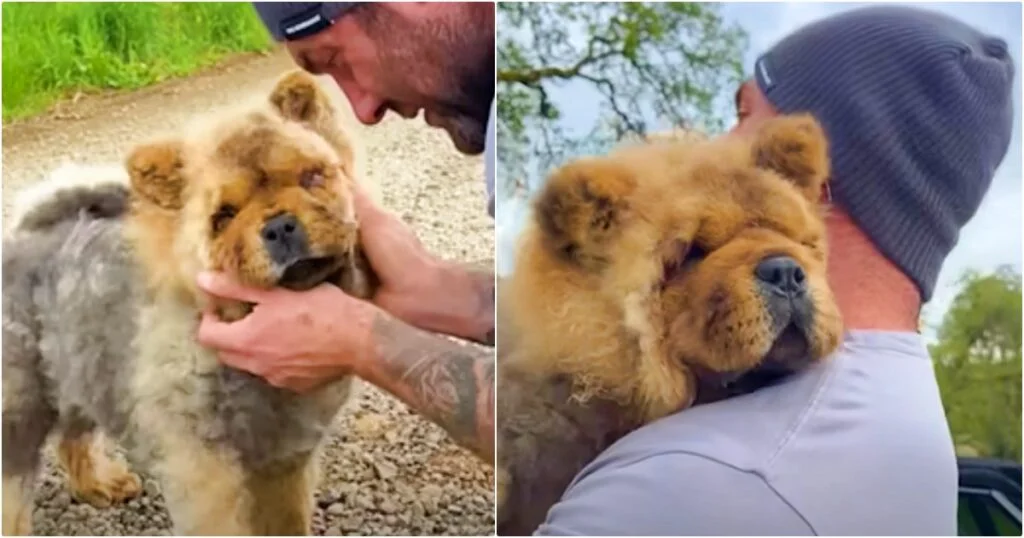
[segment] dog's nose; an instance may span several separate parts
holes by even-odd
[[[785,297],[794,298],[801,296],[806,292],[806,276],[803,269],[793,258],[786,256],[773,256],[762,261],[755,267],[755,275],[762,289],[774,295]]]
[[[265,223],[261,233],[264,245],[273,261],[280,264],[287,264],[297,258],[308,254],[308,243],[305,231],[297,219],[292,214],[282,214],[272,218]]]

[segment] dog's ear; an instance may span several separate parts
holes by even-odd
[[[328,98],[312,75],[299,68],[288,72],[279,78],[271,92],[269,99],[272,106],[286,119],[301,122],[317,123],[325,116],[334,119],[335,112]]]
[[[125,162],[129,174],[131,188],[137,199],[165,209],[176,210],[182,207],[182,193],[185,183],[182,173],[182,143],[177,140],[162,140],[151,142],[137,146],[130,152]]]
[[[269,103],[287,120],[303,123],[326,140],[338,153],[343,166],[351,176],[354,172],[354,152],[351,144],[340,124],[337,112],[329,97],[312,75],[301,69],[297,69],[288,72],[279,78],[269,96]]]
[[[607,252],[611,240],[617,236],[630,211],[629,196],[635,190],[637,183],[632,171],[618,163],[605,159],[582,159],[560,168],[549,178],[534,206],[535,214],[546,247],[561,259],[590,271],[599,271],[608,263]]]
[[[824,131],[818,122],[809,114],[795,114],[769,119],[756,133],[753,146],[753,157],[755,165],[761,168],[773,171],[795,184],[804,196],[812,202],[817,202],[820,198],[822,188],[830,174],[830,168],[827,140]]]

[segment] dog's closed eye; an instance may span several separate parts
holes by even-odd
[[[685,242],[681,240],[676,240],[671,243],[663,262],[663,283],[668,283],[679,276],[694,265],[704,259],[707,255],[707,251],[700,245],[694,242]]]
[[[220,233],[230,222],[237,215],[237,209],[228,204],[224,204],[211,216],[211,222],[214,233]]]
[[[320,186],[324,183],[324,174],[322,169],[316,168],[318,169],[305,170],[300,177],[300,184],[303,188],[308,189]]]

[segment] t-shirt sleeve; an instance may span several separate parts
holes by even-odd
[[[667,535],[814,535],[806,521],[759,476],[702,456],[685,453],[667,453],[649,457],[630,463],[614,463],[587,471],[570,486],[559,503],[549,511],[547,521],[538,528],[536,535],[644,536]]]

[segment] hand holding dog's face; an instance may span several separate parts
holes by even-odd
[[[177,140],[160,141],[136,147],[127,160],[135,200],[134,217],[151,221],[146,230],[162,229],[163,238],[147,238],[163,250],[162,263],[171,265],[162,273],[181,282],[183,289],[195,292],[193,281],[200,270],[226,272],[245,285],[257,288],[284,287],[300,291],[330,281],[361,297],[371,294],[369,269],[358,246],[358,228],[352,200],[353,172],[352,151],[336,123],[334,112],[312,77],[295,71],[279,81],[266,104],[202,130],[204,137],[186,137],[187,145]]]

